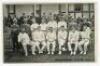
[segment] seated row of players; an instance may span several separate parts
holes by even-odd
[[[90,40],[90,36],[91,32],[90,28],[86,25],[83,26],[83,31],[81,31],[77,30],[75,25],[72,25],[72,29],[69,31],[69,35],[68,36],[67,28],[67,23],[64,21],[63,20],[57,23],[57,22],[52,19],[46,24],[45,21],[42,20],[42,23],[40,25],[35,22],[35,19],[33,19],[33,23],[30,27],[31,31],[31,39],[28,33],[26,32],[25,28],[22,28],[20,33],[18,35],[18,43],[19,41],[22,45],[25,52],[25,56],[29,55],[28,54],[27,49],[28,51],[27,46],[27,45],[31,45],[32,53],[34,55],[36,55],[35,50],[36,52],[36,48],[38,49],[39,53],[43,53],[44,49],[46,48],[48,52],[48,54],[54,54],[56,46],[57,46],[57,42],[55,41],[58,41],[59,46],[59,50],[58,54],[62,54],[62,51],[67,49],[65,49],[65,44],[68,45],[68,49],[71,53],[69,54],[74,55],[75,55],[77,51],[78,48],[81,51],[80,54],[86,54],[87,50],[87,46],[89,45]],[[72,50],[72,46],[70,45],[74,44],[75,46],[74,50]],[[66,44],[67,38],[68,37],[68,41]],[[82,45],[84,45],[84,48],[82,48]],[[81,35],[81,39],[79,42],[80,37]],[[40,47],[40,45],[41,43],[42,47]],[[52,48],[50,48],[50,46],[51,44]]]

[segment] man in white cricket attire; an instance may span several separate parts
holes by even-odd
[[[46,35],[47,25],[45,19],[42,19],[42,23],[40,24],[41,30],[44,34],[45,38],[45,40],[42,40],[46,42]],[[42,43],[42,47],[41,50],[43,53],[43,51],[46,47],[45,43]]]
[[[39,26],[38,22],[37,24],[35,18],[32,19],[32,24],[30,28],[32,33],[34,30],[35,29]]]
[[[28,55],[27,46],[28,45],[30,45],[30,39],[27,33],[26,33],[24,28],[22,29],[21,30],[21,31],[18,36],[18,42],[19,42],[22,44],[25,54],[26,57]]]
[[[42,23],[40,25],[41,29],[45,34],[47,29],[47,24],[45,20],[46,19],[42,19]]]
[[[67,24],[62,18],[58,23],[58,29],[62,26],[64,26],[65,29],[67,29]]]
[[[38,48],[39,52],[39,53],[43,53],[44,46],[46,46],[45,37],[43,31],[42,31],[40,26],[38,26],[37,29],[34,30],[34,32],[32,32],[32,46],[33,44],[32,49],[32,54],[35,55],[35,51],[36,47]],[[42,46],[42,50],[41,51],[40,44],[44,45]]]
[[[67,36],[67,32],[64,26],[61,26],[58,31],[58,39],[59,49],[59,53],[57,54],[62,54],[62,49],[66,41]],[[64,48],[65,48],[65,47],[64,46]]]
[[[50,53],[51,51],[51,54],[54,54],[56,45],[56,32],[52,29],[54,28],[50,27],[49,28],[46,34],[47,44],[47,50],[49,55]],[[52,48],[50,48],[50,45],[52,45]]]
[[[56,32],[57,28],[57,23],[54,19],[53,16],[48,23],[47,26],[47,28],[52,27],[54,31],[55,30]]]
[[[82,54],[86,54],[87,50],[87,46],[89,45],[90,41],[90,37],[91,31],[90,27],[89,27],[86,25],[83,26],[83,32],[82,30],[80,34],[81,36],[81,41],[79,43],[79,48],[81,52],[79,53]],[[84,50],[83,51],[82,44],[84,46]]]
[[[76,19],[72,18],[71,22],[69,22],[69,26],[72,27],[73,25],[77,25]]]
[[[74,54],[72,55],[76,55],[76,53],[78,45],[79,35],[79,31],[77,31],[75,27],[77,27],[73,25],[72,28],[72,29],[73,30],[69,31],[68,44],[69,51],[71,51],[71,55]],[[74,44],[75,45],[74,50],[72,50],[72,46],[70,45]]]

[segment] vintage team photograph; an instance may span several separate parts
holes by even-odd
[[[63,63],[72,62],[94,62],[95,60],[95,3],[36,3],[30,4],[3,4],[3,59],[4,63],[56,63],[65,62]]]

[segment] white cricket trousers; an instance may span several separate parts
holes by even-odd
[[[63,46],[65,42],[66,41],[62,39],[58,39],[59,49],[60,52],[62,50],[62,46]]]
[[[78,47],[80,51],[83,51],[82,46],[83,44],[84,48],[85,53],[87,50],[87,46],[88,46],[90,41],[88,40],[90,39],[83,39],[79,42],[79,46]]]
[[[47,41],[47,51],[50,52],[50,51],[54,52],[55,50],[56,45],[56,41]],[[50,45],[52,45],[52,48],[50,50]]]
[[[72,44],[76,45],[75,46],[74,50],[76,53],[78,45],[78,41],[73,41],[75,42],[69,41],[68,43],[68,47],[69,51],[73,52],[72,51]]]
[[[32,44],[32,48],[30,49],[32,49],[32,53],[34,53],[36,51],[36,47],[37,48],[39,52],[44,50],[44,49],[46,46],[46,42],[44,41],[32,41],[31,44]],[[40,48],[40,42],[42,44],[42,48]]]
[[[28,45],[30,44],[28,43],[22,42],[22,44],[26,57],[28,54],[27,44]]]

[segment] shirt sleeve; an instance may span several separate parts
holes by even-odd
[[[46,34],[46,39],[48,39],[48,31]]]
[[[76,35],[76,40],[79,40],[79,32],[77,32]]]
[[[68,41],[72,40],[71,39],[71,32],[69,32]]]
[[[54,32],[54,37],[56,40],[56,32]]]
[[[18,38],[18,42],[21,42],[21,34],[19,32]]]
[[[86,32],[87,38],[90,38],[91,30],[89,27]]]
[[[68,38],[67,37],[67,32],[64,32],[64,39]]]
[[[57,28],[57,23],[55,23],[55,27]]]
[[[26,36],[27,40],[31,41],[30,40],[30,39],[27,33]]]
[[[64,26],[66,30],[67,28],[67,23],[65,21]]]
[[[31,31],[33,30],[32,24],[30,27]]]

